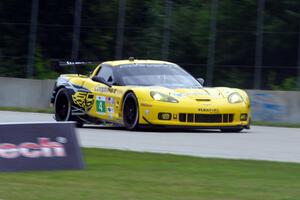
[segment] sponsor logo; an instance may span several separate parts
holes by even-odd
[[[198,111],[202,112],[206,112],[217,113],[219,112],[219,109],[215,108],[199,108]]]
[[[117,89],[109,87],[104,87],[100,85],[96,85],[98,86],[95,86],[94,90],[96,91],[94,92],[107,93],[116,93]]]
[[[152,105],[150,104],[144,103],[139,104],[143,107],[152,107]]]
[[[108,114],[108,119],[113,119],[113,114],[111,113]]]
[[[96,99],[96,112],[102,115],[106,114],[106,97],[104,96],[97,96]]]
[[[178,93],[173,93],[170,95],[177,97],[182,97],[186,95],[179,93]]]
[[[99,86],[95,86],[95,89],[94,87],[95,92],[99,92],[104,93],[108,92],[108,89],[104,87]]]
[[[107,107],[108,114],[109,113],[114,113],[114,107]]]
[[[57,142],[53,142],[48,138],[38,138],[38,143],[29,142],[25,142],[18,145],[11,143],[0,143],[0,158],[13,159],[20,157],[32,158],[49,157],[66,157],[65,147],[64,147],[63,143]],[[66,140],[64,137],[64,142],[65,144]],[[59,138],[62,139],[62,137]]]
[[[145,110],[144,112],[146,116],[147,114],[147,117],[150,113],[150,111],[149,110]]]
[[[194,92],[186,93],[187,96],[197,96],[208,95],[208,93],[204,91],[200,91],[202,92]]]
[[[114,105],[115,101],[114,98],[110,97],[107,97],[106,102],[108,104]]]
[[[94,102],[94,95],[90,93],[82,92],[76,92],[72,97],[74,104],[75,104],[84,109],[86,110],[84,111],[90,111],[90,109],[91,109]]]
[[[85,107],[85,101],[87,93],[85,92],[76,92],[73,96],[72,94],[72,98],[74,103],[75,104],[83,108]]]

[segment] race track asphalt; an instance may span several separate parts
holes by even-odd
[[[104,127],[98,126],[88,126],[76,130],[82,147],[90,147],[114,149],[128,150],[144,152],[151,152],[166,153],[206,157],[241,159],[268,160],[275,161],[296,162],[300,163],[300,128],[280,128],[274,127],[252,126],[250,130],[245,130],[241,133],[222,133],[217,130],[189,130],[185,131],[179,130],[160,130],[154,131],[146,130],[142,132],[133,132],[127,131],[121,128]],[[15,122],[42,122],[53,121],[53,115],[49,114],[31,113],[0,111],[0,123]]]

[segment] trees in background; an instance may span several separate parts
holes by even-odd
[[[217,31],[214,76],[213,82],[216,87],[222,85],[237,87],[252,88],[253,82],[255,47],[255,39],[257,3],[252,0],[221,0],[219,4],[217,23]],[[264,25],[263,62],[262,81],[264,89],[284,89],[293,88],[296,82],[298,42],[299,34],[299,14],[300,2],[296,0],[274,1],[266,0]],[[169,51],[167,56],[169,61],[178,63],[196,76],[205,78],[208,48],[210,17],[210,1],[200,0],[173,0],[171,5],[169,35]],[[71,55],[74,1],[64,1],[53,0],[49,1],[40,1],[38,25],[36,57],[35,78],[53,78],[58,75],[52,69],[49,62],[53,59],[59,59],[63,60],[70,59]],[[164,39],[165,5],[165,0],[126,0],[126,10],[123,55],[123,59],[132,56],[142,59],[162,59],[162,44]],[[0,76],[25,77],[27,56],[31,6],[29,1],[1,0],[0,8]],[[113,60],[115,56],[115,51],[118,14],[118,0],[83,0],[80,47],[79,56],[81,60]]]

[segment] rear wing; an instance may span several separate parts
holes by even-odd
[[[100,64],[100,61],[56,61],[59,63],[56,63],[60,66],[67,66],[82,65],[89,65],[96,64]]]
[[[89,66],[94,65],[95,65],[95,67],[101,63],[101,61],[68,61],[52,60],[51,63],[51,67],[52,67],[54,71],[61,73],[65,67],[70,67],[71,69],[74,73],[78,73],[83,70],[80,70],[79,66],[83,66],[87,68],[89,71],[94,70]]]

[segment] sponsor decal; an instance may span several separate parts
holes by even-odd
[[[114,105],[115,103],[115,101],[113,97],[107,97],[106,102],[108,104]]]
[[[97,96],[96,99],[96,112],[102,115],[105,115],[106,113],[106,97],[104,96]]]
[[[108,88],[100,86],[95,86],[94,90],[96,91],[94,92],[107,93],[108,92]]]
[[[29,142],[24,142],[17,145],[18,144],[8,143],[0,143],[0,158],[10,159],[14,159],[20,157],[32,158],[49,157],[66,157],[66,154],[64,144],[59,142],[53,142],[48,138],[45,137],[41,138],[37,138],[38,142],[37,143]],[[65,144],[66,140],[64,137],[64,142]],[[63,137],[58,137],[61,138]]]
[[[206,112],[217,113],[219,112],[219,109],[215,108],[199,108],[198,111],[202,112]]]
[[[186,95],[179,93],[172,93],[169,95],[176,97],[184,97]]]
[[[86,99],[86,105],[85,109],[86,111],[90,111],[90,110],[92,107],[94,103],[94,95],[90,93],[88,93]]]
[[[145,110],[144,112],[146,116],[147,114],[147,117],[150,113],[150,111],[149,110]]]
[[[95,86],[94,90],[96,91],[94,92],[107,93],[116,93],[117,89],[109,87],[104,87],[100,85],[96,85],[98,86]]]
[[[60,122],[54,123],[24,123],[16,124],[0,124],[0,131],[1,135],[0,142],[0,171],[13,171],[36,170],[51,170],[74,169],[80,169],[84,168],[84,165],[74,128],[74,123],[68,122]]]
[[[110,107],[107,107],[108,114],[109,113],[114,113],[114,107],[108,106]]]
[[[152,107],[152,105],[150,104],[145,103],[141,103],[141,106],[144,107]]]
[[[85,92],[76,92],[76,93],[72,95],[72,97],[74,104],[78,105],[80,107],[85,108],[85,100],[87,93]]]
[[[84,109],[85,111],[89,111],[91,109],[94,102],[94,95],[90,93],[84,92],[76,92],[76,93],[72,95],[72,99],[75,105],[79,106],[79,107]]]
[[[187,96],[198,96],[206,95],[210,94],[204,91],[201,92],[194,92],[186,93]]]
[[[113,114],[111,113],[108,114],[108,119],[113,119]]]

